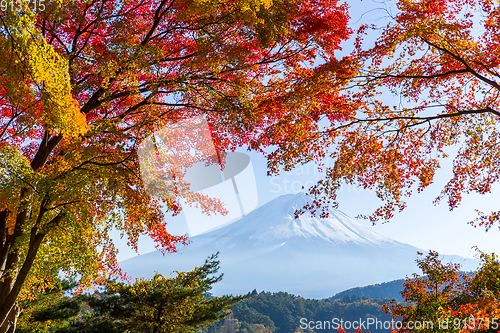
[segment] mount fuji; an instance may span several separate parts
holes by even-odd
[[[305,214],[295,220],[294,211],[304,206],[309,199],[305,194],[297,194],[278,197],[231,224],[191,238],[191,244],[179,248],[177,253],[163,255],[157,251],[135,257],[119,263],[123,270],[133,277],[151,277],[155,271],[167,276],[174,270],[185,271],[201,265],[209,255],[219,252],[220,268],[219,273],[224,273],[223,280],[215,285],[212,291],[215,295],[230,294],[243,294],[254,289],[269,291],[283,291],[309,298],[325,298],[349,288],[399,279],[419,271],[415,263],[418,249],[410,245],[401,243],[373,232],[339,211],[330,209],[328,218],[311,217]],[[446,256],[445,261],[462,261],[462,258]],[[468,260],[467,264],[476,264]]]

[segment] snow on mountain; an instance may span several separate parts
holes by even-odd
[[[392,241],[387,238],[383,237],[365,228],[340,211],[330,210],[331,217],[327,219],[321,219],[304,215],[298,219],[294,219],[294,212],[303,207],[307,202],[306,195],[286,195],[276,199],[250,214],[245,218],[239,220],[223,229],[216,230],[206,234],[205,237],[220,235],[243,237],[254,240],[256,245],[296,238],[311,239],[321,239],[333,244],[341,244],[352,242],[359,244],[379,244]]]
[[[302,194],[282,196],[255,210],[232,224],[191,238],[192,243],[187,246],[180,247],[178,253],[164,255],[156,251],[121,262],[121,267],[133,277],[150,277],[157,271],[167,276],[174,270],[190,270],[202,264],[209,255],[218,252],[221,265],[220,273],[224,273],[224,279],[214,287],[213,292],[217,295],[230,293],[243,294],[254,289],[270,291],[284,291],[305,297],[316,298],[328,297],[348,288],[394,280],[418,272],[415,261],[419,249],[380,235],[363,226],[340,211],[331,209],[329,218],[312,217],[306,214],[295,220],[294,212],[305,205],[309,197]]]

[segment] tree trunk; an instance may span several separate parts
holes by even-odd
[[[4,281],[0,282],[0,326],[1,328],[12,314],[11,311],[16,306],[18,297],[21,291],[23,285],[32,267],[39,248],[45,236],[45,233],[38,233],[38,228],[34,227],[31,230],[30,241],[27,254],[23,264],[17,275],[11,274],[7,277],[5,277]],[[17,264],[19,260],[17,257],[17,261],[12,261],[13,267]],[[59,220],[63,217],[59,215],[54,218],[54,220]],[[4,333],[2,330],[0,333]]]
[[[14,333],[16,329],[17,324],[17,320],[22,311],[21,307],[16,303],[9,313],[7,319],[4,323],[0,328],[0,333]]]
[[[23,187],[20,191],[20,204],[17,210],[16,220],[13,231],[8,230],[6,221],[11,212],[6,209],[0,210],[0,333],[12,333],[16,330],[17,319],[22,311],[17,302],[18,297],[32,267],[39,248],[45,236],[45,232],[40,232],[39,228],[41,220],[45,212],[43,204],[39,211],[37,222],[31,229],[28,249],[24,262],[20,262],[21,258],[21,250],[16,247],[16,242],[22,237],[28,220],[30,220],[31,210],[30,201],[31,189]],[[54,149],[62,140],[62,135],[57,135],[50,139],[50,132],[46,131],[36,154],[31,163],[31,168],[36,171],[45,165],[50,155]],[[58,214],[49,224],[58,224],[62,219],[62,215]]]

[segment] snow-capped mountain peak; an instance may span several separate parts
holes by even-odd
[[[349,288],[399,279],[418,271],[415,262],[418,249],[410,245],[401,243],[380,235],[360,224],[338,210],[329,210],[330,217],[324,219],[306,214],[294,219],[295,210],[303,207],[309,198],[303,194],[282,196],[258,208],[234,223],[191,238],[192,243],[178,249],[178,253],[163,255],[158,251],[136,257],[120,263],[123,269],[134,277],[152,276],[157,271],[167,276],[174,270],[186,271],[201,265],[206,258],[216,252],[220,253],[220,273],[224,273],[224,279],[214,287],[213,291],[216,296],[229,293],[244,294],[253,289],[271,291],[285,291],[306,297],[320,298],[329,297],[336,293]]]
[[[378,234],[364,227],[359,223],[338,210],[329,209],[329,218],[321,218],[317,216],[312,216],[307,212],[295,220],[295,211],[303,207],[311,200],[306,194],[297,194],[295,195],[284,195],[266,204],[230,225],[192,238],[194,241],[199,238],[230,238],[241,237],[246,241],[253,240],[261,244],[271,242],[279,242],[289,239],[299,238],[313,240],[322,240],[333,244],[352,243],[380,245],[384,243],[393,243],[394,241]]]

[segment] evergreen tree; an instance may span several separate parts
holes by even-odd
[[[219,262],[216,254],[208,258],[202,266],[188,272],[176,272],[177,276],[166,278],[157,273],[152,279],[138,279],[131,285],[120,282],[110,282],[102,298],[99,294],[89,295],[81,295],[75,298],[64,297],[58,302],[43,308],[30,317],[31,323],[27,327],[42,327],[38,332],[57,333],[84,333],[88,332],[99,333],[143,333],[194,332],[230,314],[226,310],[246,296],[230,296],[214,297],[209,294],[213,284],[218,282],[222,279],[222,275],[215,276],[219,268]],[[84,314],[77,316],[81,311],[82,301],[86,302],[90,310]],[[63,305],[72,305],[67,309],[63,309]],[[69,318],[74,321],[67,323]]]
[[[37,295],[37,299],[22,301],[20,305],[22,306],[23,310],[18,320],[18,324],[14,332],[23,333],[54,332],[69,326],[71,321],[74,321],[75,317],[81,313],[85,303],[81,297],[76,297],[72,298],[64,295],[66,292],[76,287],[75,283],[71,281],[61,279],[57,279],[53,285]]]

